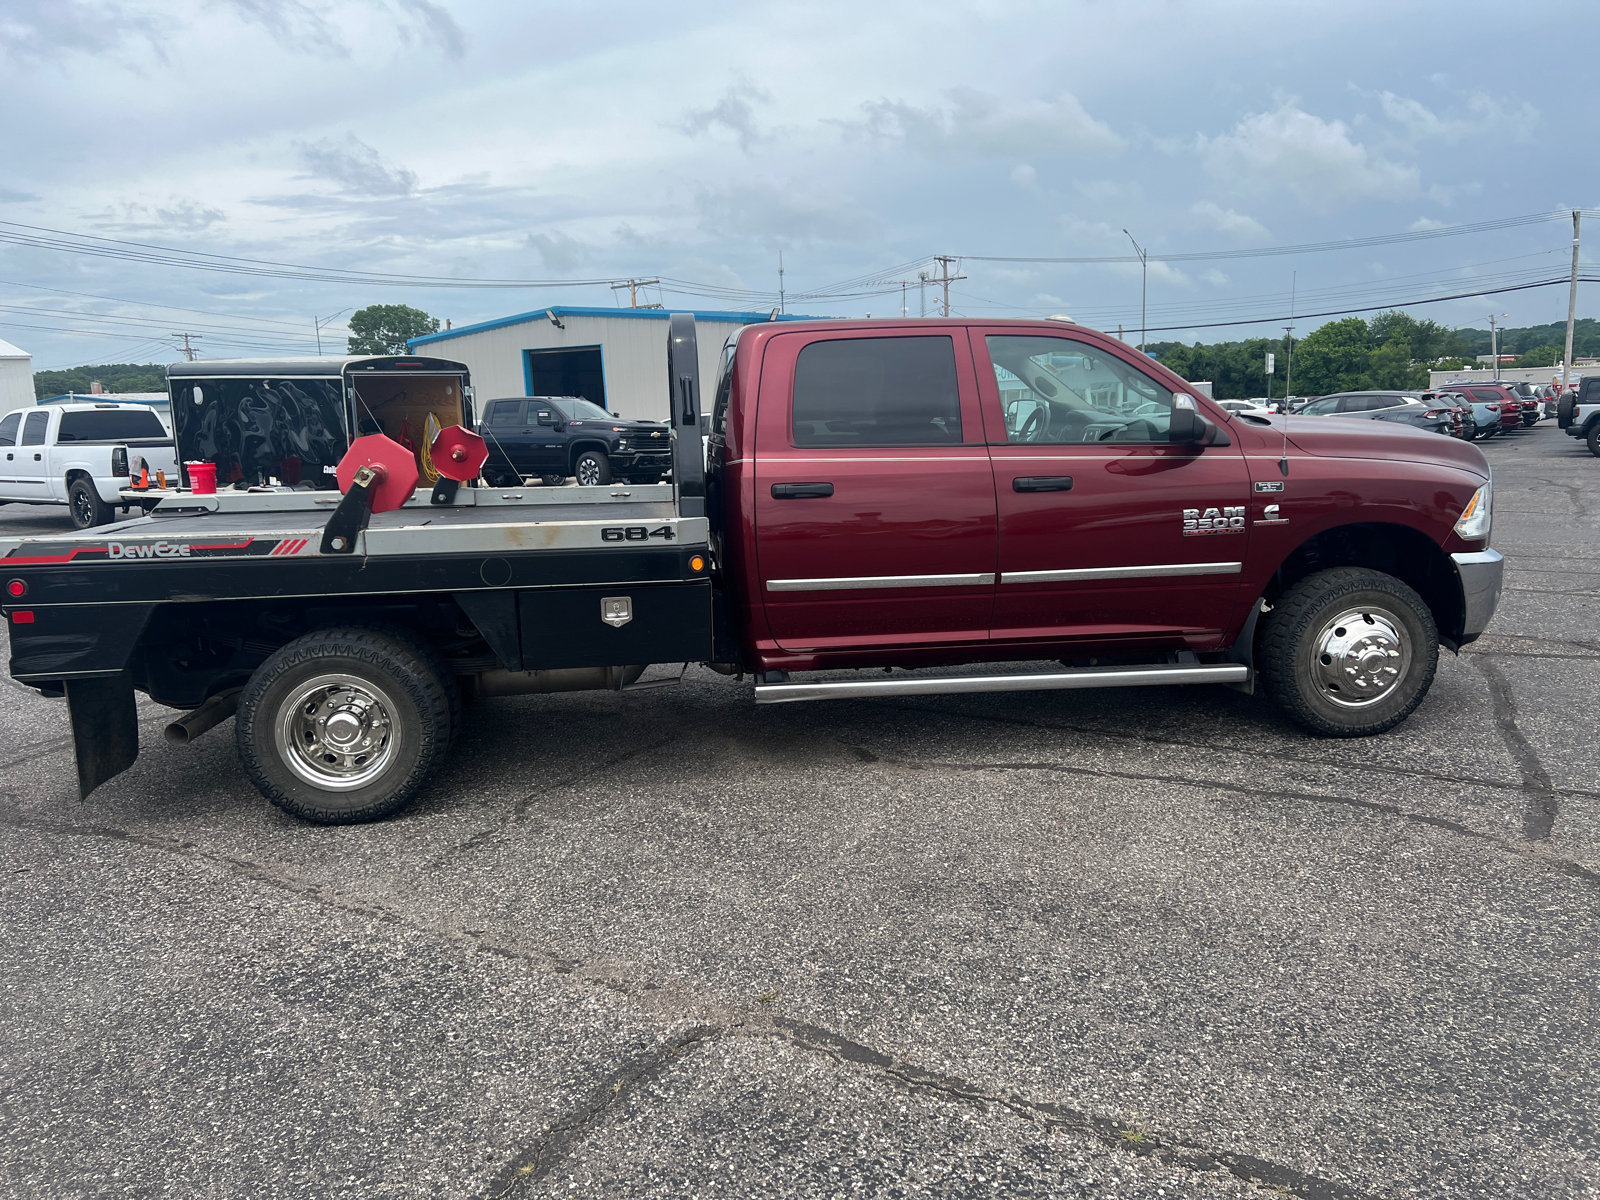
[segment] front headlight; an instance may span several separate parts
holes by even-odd
[[[1465,540],[1487,540],[1490,535],[1492,515],[1492,479],[1475,491],[1454,527],[1457,534]]]
[[[616,449],[619,451],[626,451],[629,447],[629,443],[626,437],[618,438],[616,445]]]

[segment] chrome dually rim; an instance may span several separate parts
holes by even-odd
[[[304,781],[322,790],[349,791],[362,788],[383,773],[399,753],[403,737],[392,698],[370,681],[332,674],[317,677],[301,684],[279,711],[275,732],[278,752],[290,769]]]
[[[1362,708],[1381,702],[1395,691],[1410,669],[1413,653],[1410,637],[1400,619],[1379,607],[1346,609],[1324,624],[1313,641],[1314,652],[1313,677],[1322,695],[1333,704],[1348,708]]]

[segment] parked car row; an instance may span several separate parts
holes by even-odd
[[[1481,440],[1518,427],[1531,426],[1549,413],[1531,385],[1475,382],[1455,384],[1433,391],[1366,391],[1341,393],[1289,403],[1289,412],[1309,416],[1338,416],[1398,423],[1466,440]]]

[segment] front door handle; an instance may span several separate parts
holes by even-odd
[[[41,461],[42,455],[37,452],[34,456],[34,461]]]
[[[1071,476],[1045,476],[1043,477],[1014,477],[1012,485],[1013,491],[1018,493],[1035,492],[1054,492],[1071,490],[1074,481]]]
[[[771,494],[774,499],[790,499],[831,497],[834,493],[834,484],[827,482],[817,482],[813,483],[782,483],[772,485]]]

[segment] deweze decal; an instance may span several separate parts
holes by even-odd
[[[108,558],[112,560],[187,557],[191,556],[191,548],[189,544],[177,544],[160,541],[155,543],[125,544],[113,542],[108,543],[107,550]]]
[[[1245,506],[1182,510],[1184,536],[1243,532],[1245,524]]]

